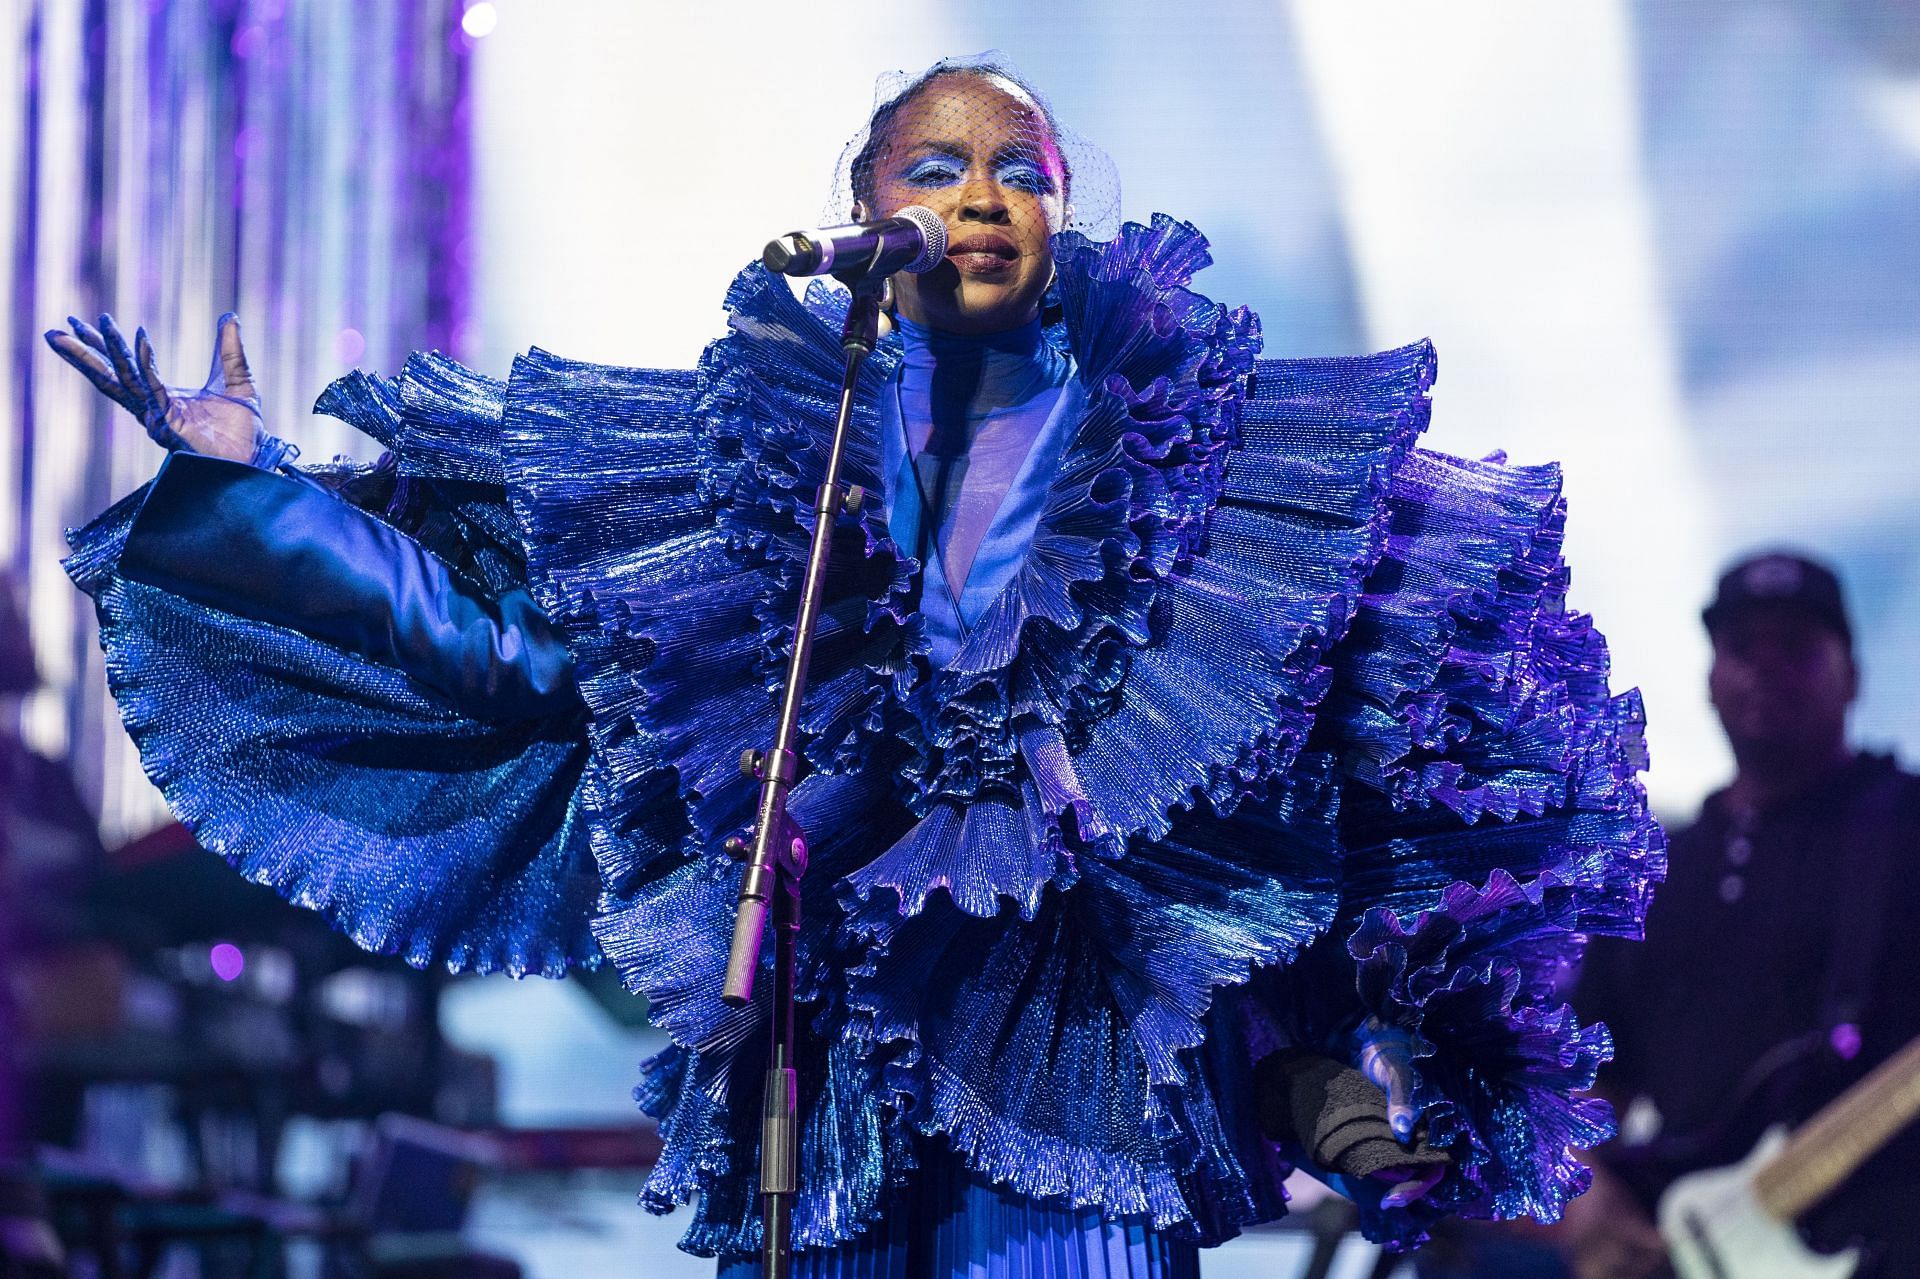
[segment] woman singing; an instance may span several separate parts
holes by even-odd
[[[1206,241],[1177,220],[1104,227],[1113,188],[1030,88],[993,61],[947,61],[888,92],[848,154],[841,197],[856,219],[924,205],[946,225],[948,256],[930,273],[894,277],[892,327],[864,369],[844,471],[869,497],[838,529],[802,724],[805,764],[791,801],[811,856],[803,886],[799,1273],[817,1276],[1194,1275],[1198,1248],[1284,1212],[1283,1178],[1304,1164],[1358,1201],[1369,1236],[1411,1245],[1440,1214],[1553,1219],[1587,1177],[1572,1153],[1612,1131],[1589,1087],[1608,1040],[1553,997],[1554,978],[1592,933],[1636,933],[1662,846],[1638,785],[1638,699],[1608,694],[1604,641],[1564,604],[1559,473],[1419,450],[1435,363],[1427,344],[1354,359],[1261,360],[1258,319],[1193,292]],[[722,846],[751,823],[757,784],[738,770],[742,750],[768,745],[836,402],[844,292],[819,287],[804,300],[756,264],[727,293],[730,327],[692,373],[590,366],[532,350],[500,384],[437,355],[415,355],[395,379],[351,374],[319,401],[386,449],[377,465],[294,469],[261,424],[236,325],[221,323],[214,375],[198,393],[163,389],[143,334],[130,347],[108,319],[48,339],[173,452],[154,482],[77,533],[69,571],[98,602],[113,691],[151,774],[201,843],[382,953],[517,976],[611,961],[673,1039],[638,1090],[666,1142],[643,1199],[656,1212],[699,1199],[684,1246],[745,1275],[758,1240],[755,1175],[767,1008],[719,1001],[740,868]]]

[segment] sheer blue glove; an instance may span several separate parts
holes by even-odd
[[[1414,1039],[1410,1032],[1370,1017],[1354,1032],[1355,1064],[1362,1074],[1386,1095],[1388,1125],[1402,1145],[1413,1145],[1417,1114],[1412,1104]],[[1442,1178],[1445,1167],[1393,1167],[1373,1175],[1391,1186],[1381,1203],[1383,1207],[1401,1207],[1425,1196]]]
[[[199,389],[167,387],[159,376],[152,348],[144,327],[137,329],[132,350],[110,315],[101,315],[98,329],[69,316],[70,331],[52,330],[44,335],[55,353],[79,370],[102,393],[139,419],[154,442],[170,450],[186,450],[272,469],[297,451],[266,431],[241,339],[237,316],[227,312],[217,322],[213,357],[206,384]]]
[[[1378,1018],[1370,1017],[1354,1032],[1355,1065],[1367,1079],[1381,1089],[1387,1099],[1387,1119],[1395,1137],[1404,1144],[1411,1139],[1417,1116],[1411,1102],[1413,1083],[1413,1038],[1406,1030],[1384,1024]]]

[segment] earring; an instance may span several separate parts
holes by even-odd
[[[1043,291],[1040,303],[1040,318],[1043,327],[1050,327],[1064,321],[1064,308],[1057,289],[1058,275],[1057,264],[1052,269],[1049,280]]]

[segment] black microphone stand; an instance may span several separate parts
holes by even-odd
[[[800,883],[807,866],[806,836],[787,811],[787,799],[798,773],[798,726],[835,528],[840,515],[857,513],[864,496],[859,487],[842,485],[839,476],[859,370],[877,342],[879,315],[888,277],[868,269],[879,262],[875,259],[835,275],[852,293],[842,336],[845,369],[826,472],[817,493],[810,552],[795,626],[774,745],[768,750],[748,750],[741,760],[742,771],[762,784],[752,837],[728,840],[727,849],[746,860],[723,995],[728,1006],[744,1006],[750,999],[770,911],[776,940],[770,1059],[763,1100],[760,1184],[763,1230],[763,1279],[789,1279],[792,1268],[792,1211],[798,1188],[797,1158],[798,1128],[795,1053],[795,965],[801,906]]]

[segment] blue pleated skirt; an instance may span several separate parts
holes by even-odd
[[[897,1208],[859,1240],[834,1248],[796,1253],[794,1279],[1199,1279],[1198,1250],[1194,1245],[1169,1238],[1138,1217],[1109,1220],[1091,1208],[1075,1208],[1059,1200],[1026,1198],[985,1181],[949,1152],[925,1148],[921,1172],[899,1198]],[[721,1260],[718,1279],[757,1279],[761,1269],[758,1257],[727,1257]]]

